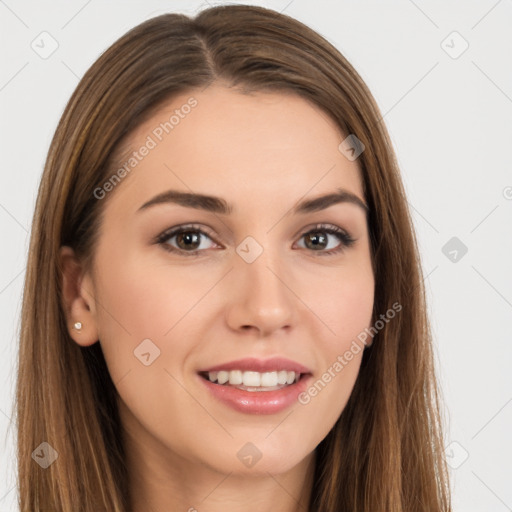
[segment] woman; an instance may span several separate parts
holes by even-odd
[[[86,73],[65,109],[50,148],[35,210],[23,304],[17,390],[19,483],[21,511],[269,510],[434,512],[451,510],[431,341],[418,250],[397,163],[379,111],[367,87],[346,59],[320,35],[290,17],[259,7],[225,6],[206,9],[193,19],[175,14],[160,15],[134,28],[108,49]]]

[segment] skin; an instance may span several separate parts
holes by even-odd
[[[217,83],[204,90],[189,91],[176,97],[129,136],[127,149],[134,151],[141,147],[154,129],[193,96],[199,103],[104,199],[103,221],[92,272],[85,272],[69,247],[60,248],[70,335],[78,345],[87,346],[100,341],[110,373],[121,397],[119,405],[125,439],[134,512],[180,510],[305,511],[309,500],[317,446],[330,431],[348,401],[360,367],[362,349],[306,406],[296,403],[282,412],[268,415],[243,414],[212,398],[197,375],[198,370],[244,357],[286,357],[309,367],[316,382],[370,323],[375,290],[365,210],[351,203],[337,203],[317,213],[291,214],[295,203],[344,188],[364,199],[358,162],[348,160],[337,148],[345,136],[322,110],[297,96],[280,92],[244,94]],[[234,205],[231,215],[218,214],[167,203],[136,212],[143,203],[169,189],[219,196]],[[188,256],[176,236],[159,245],[153,239],[168,228],[195,222],[213,234],[200,235],[199,256]],[[328,245],[315,250],[304,235],[319,223],[330,223],[347,231],[356,241],[351,247],[329,256],[321,253],[341,246],[336,235],[326,234]],[[134,350],[148,337],[160,349],[160,355],[147,367],[134,356]],[[253,263],[246,263],[235,249],[249,235],[261,245],[263,252]],[[253,468],[243,465],[236,454],[249,441],[263,454]],[[183,249],[181,254],[165,251],[164,244]],[[72,327],[75,321],[83,322],[80,333]]]

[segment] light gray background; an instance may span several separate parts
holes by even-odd
[[[398,156],[420,244],[436,348],[437,363],[446,405],[446,434],[456,512],[512,511],[512,439],[512,381],[509,370],[512,359],[512,173],[511,168],[512,108],[512,1],[502,0],[455,2],[398,0],[394,2],[277,0],[256,3],[281,11],[308,24],[335,45],[347,57],[368,84],[381,109]],[[196,14],[206,3],[174,1],[0,1],[1,66],[0,71],[0,138],[2,145],[0,169],[0,330],[0,512],[16,511],[14,429],[10,427],[16,369],[18,324],[31,220],[38,185],[50,140],[66,102],[85,71],[110,44],[132,27],[150,17],[168,11]],[[46,30],[58,43],[58,49],[45,60],[32,49],[31,43],[42,45],[40,34]],[[469,249],[464,256],[457,246],[442,248],[454,236]],[[452,32],[456,31],[470,46],[457,57],[465,42]]]

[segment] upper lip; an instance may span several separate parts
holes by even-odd
[[[296,362],[286,358],[280,357],[277,357],[264,360],[256,358],[245,358],[222,363],[199,371],[202,372],[239,370],[243,371],[268,372],[285,370],[303,374],[310,373],[312,372],[306,367]]]

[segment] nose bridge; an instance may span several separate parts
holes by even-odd
[[[276,246],[270,246],[270,237],[265,237],[261,243],[252,237],[248,237],[238,245],[234,271],[232,277],[235,283],[230,316],[231,326],[237,328],[251,326],[268,332],[291,324],[293,316],[293,295],[286,283],[287,275],[281,256],[281,248]]]

